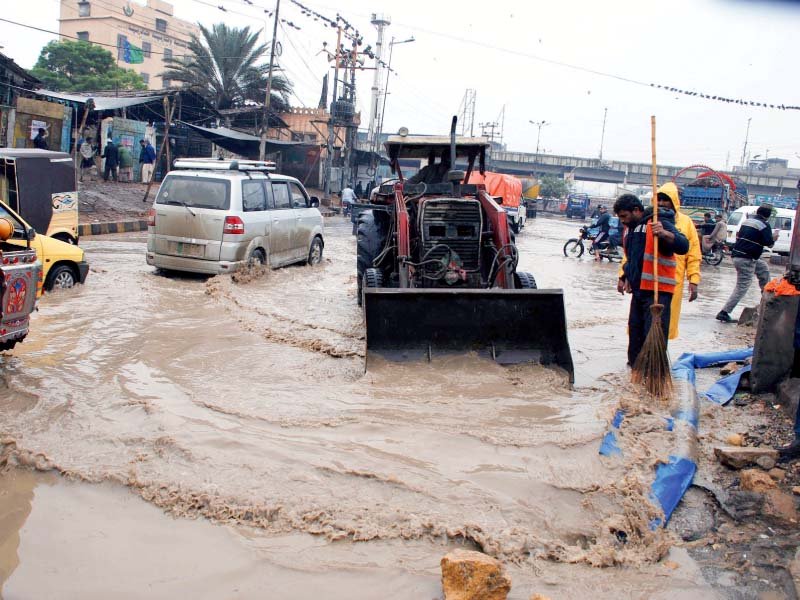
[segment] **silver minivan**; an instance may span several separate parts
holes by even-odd
[[[214,274],[234,271],[244,264],[260,263],[275,267],[301,262],[316,264],[321,261],[324,246],[322,217],[318,209],[319,199],[309,196],[303,185],[296,178],[270,173],[273,164],[254,161],[177,160],[174,169],[164,178],[149,214],[146,264],[169,270]]]

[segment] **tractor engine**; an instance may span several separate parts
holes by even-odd
[[[483,214],[480,202],[476,199],[429,198],[422,202],[419,214],[420,250],[419,255],[418,286],[423,287],[481,287],[481,252],[483,221]]]

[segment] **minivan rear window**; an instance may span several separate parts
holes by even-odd
[[[166,179],[162,184],[156,198],[156,204],[183,205],[195,208],[226,210],[230,208],[230,186],[228,181],[219,179],[195,177],[187,177],[173,176]]]

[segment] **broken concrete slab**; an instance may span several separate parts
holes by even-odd
[[[738,320],[738,325],[743,326],[753,326],[757,323],[758,317],[758,306],[752,307],[745,307],[742,312]]]
[[[757,462],[762,458],[762,463],[767,464],[771,460],[773,465],[768,468],[773,468],[778,458],[778,452],[774,449],[766,447],[749,447],[726,446],[714,448],[714,453],[720,463],[734,469],[741,469],[745,467],[756,465],[764,467]]]
[[[505,600],[511,588],[511,582],[501,562],[480,552],[457,549],[444,556],[441,560],[442,583],[445,600]]]

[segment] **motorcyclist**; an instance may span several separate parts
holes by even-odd
[[[601,243],[608,240],[611,227],[611,217],[604,204],[598,207],[599,215],[596,225],[598,229],[598,233],[593,241],[593,245],[595,256],[595,261],[601,261],[602,257],[599,252]]]

